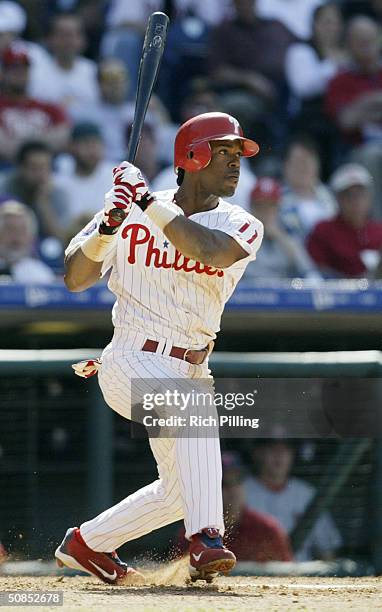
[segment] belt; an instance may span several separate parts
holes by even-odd
[[[184,360],[190,363],[195,365],[199,365],[203,363],[206,359],[210,351],[210,344],[208,346],[202,349],[187,349],[179,347],[173,346],[169,352],[169,356],[182,360]],[[156,353],[159,345],[158,341],[147,339],[141,349],[143,351]]]

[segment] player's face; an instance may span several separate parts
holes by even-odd
[[[230,141],[213,141],[210,143],[212,155],[211,160],[207,167],[199,172],[199,176],[204,190],[211,194],[222,197],[229,197],[233,195],[237,187],[240,174],[240,165],[242,154],[242,144],[240,140]]]

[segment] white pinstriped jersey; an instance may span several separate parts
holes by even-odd
[[[137,206],[133,206],[119,231],[118,237],[105,259],[102,270],[103,275],[111,268],[111,273],[108,285],[117,298],[112,315],[114,327],[128,331],[144,331],[147,337],[155,340],[170,339],[174,345],[193,348],[202,348],[215,338],[220,328],[220,320],[225,304],[233,292],[248,263],[254,259],[263,237],[263,227],[260,221],[241,208],[219,199],[218,206],[212,210],[193,214],[190,219],[208,228],[222,231],[231,236],[248,252],[248,256],[225,269],[217,269],[189,259],[180,254],[161,231]],[[83,241],[101,220],[102,210],[93,219],[69,244],[66,254]],[[182,210],[173,201],[175,190],[156,192],[157,199],[173,206],[184,215]]]

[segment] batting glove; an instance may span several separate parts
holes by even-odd
[[[101,365],[101,362],[98,358],[93,360],[84,360],[71,365],[76,375],[84,378],[88,378],[95,375],[98,371]]]
[[[98,231],[102,234],[115,234],[125,219],[130,210],[132,205],[131,196],[128,196],[124,189],[115,186],[110,191],[105,194],[104,205],[104,214]]]
[[[125,198],[131,203],[136,203],[143,211],[155,198],[150,194],[145,181],[139,169],[132,164],[126,161],[124,161],[117,167],[113,169],[114,180],[113,178],[116,193]]]

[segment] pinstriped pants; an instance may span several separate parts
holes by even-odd
[[[204,437],[150,438],[150,446],[156,461],[158,470],[158,479],[134,493],[93,519],[82,524],[79,531],[89,547],[99,552],[111,552],[127,542],[180,519],[184,519],[187,538],[207,527],[216,527],[223,535],[224,531],[221,484],[222,472],[219,437]],[[139,332],[134,334],[115,336],[112,343],[103,351],[102,366],[98,374],[100,386],[106,401],[112,409],[128,419],[131,415],[131,379],[139,385],[142,378],[143,391],[151,378],[153,385],[148,391],[155,389],[155,379],[182,379],[187,385],[187,380],[202,378],[206,379],[210,376],[207,363],[198,366],[167,356],[169,344],[163,355],[140,351],[146,337]]]

